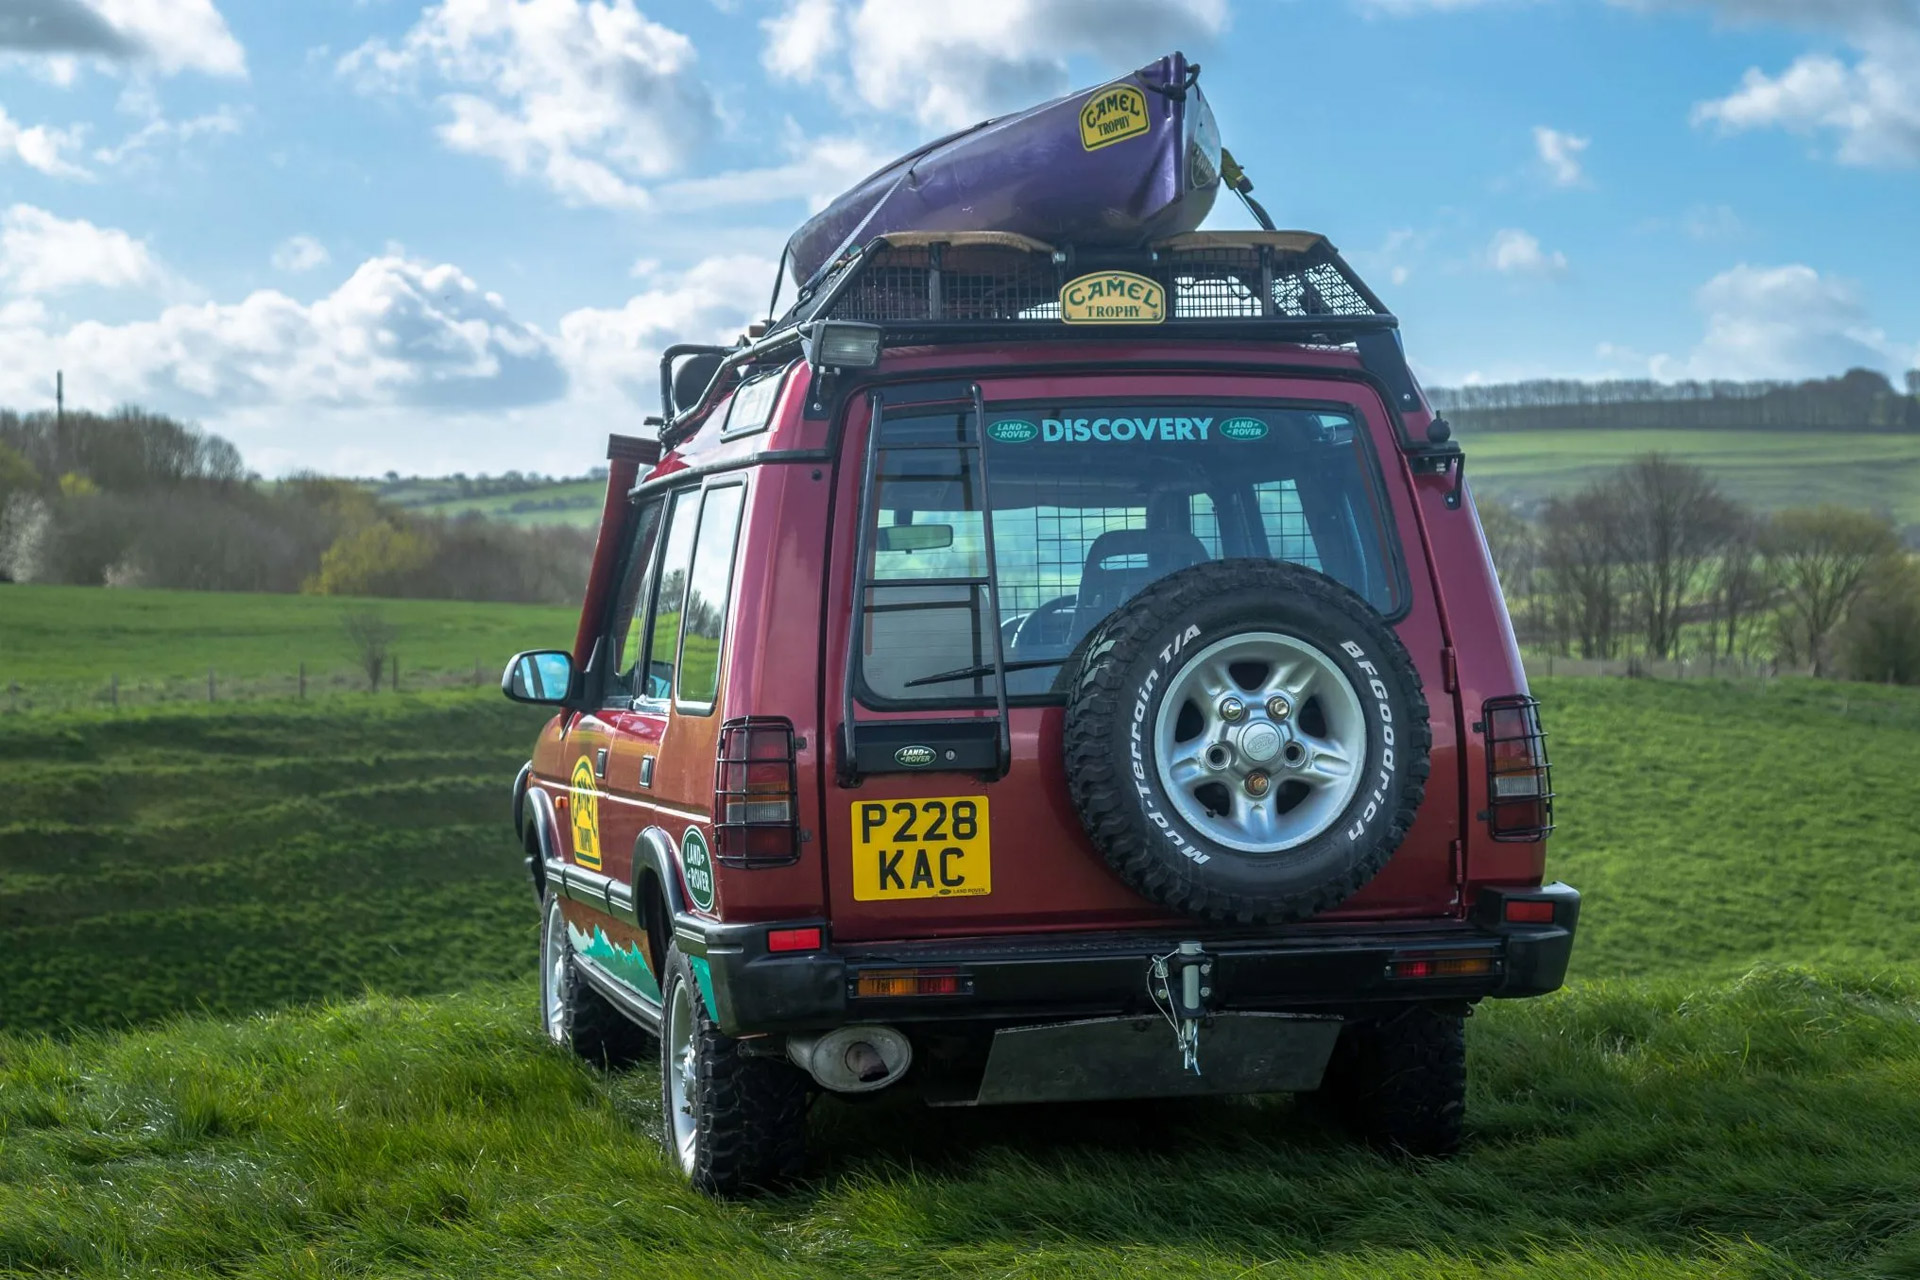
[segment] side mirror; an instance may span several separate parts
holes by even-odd
[[[572,695],[575,684],[575,670],[571,655],[563,651],[525,651],[514,656],[507,665],[501,680],[501,691],[509,700],[538,705],[563,705]]]

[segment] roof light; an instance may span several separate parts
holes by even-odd
[[[845,321],[817,321],[802,329],[802,348],[808,363],[818,368],[843,369],[862,369],[876,366],[880,357],[882,330],[876,325]]]

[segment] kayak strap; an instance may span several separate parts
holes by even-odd
[[[1223,147],[1221,154],[1221,181],[1238,196],[1263,230],[1274,231],[1276,227],[1270,216],[1261,204],[1252,197],[1253,184],[1231,153]]]

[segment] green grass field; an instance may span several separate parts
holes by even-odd
[[[397,628],[392,647],[406,677],[480,672],[484,681],[496,681],[507,656],[523,648],[571,645],[579,615],[573,607],[234,593],[194,592],[0,584],[0,691],[17,682],[26,703],[102,697],[108,676],[116,675],[129,699],[144,692],[204,699],[207,670],[214,668],[217,686],[240,692],[263,685],[291,695],[302,662],[313,680],[328,687],[359,687],[358,656],[341,623],[349,612],[372,609]]]
[[[1660,450],[1707,469],[1730,495],[1762,510],[1823,503],[1886,509],[1901,525],[1920,523],[1920,436],[1894,434],[1697,431],[1556,430],[1550,431],[1462,433],[1470,474],[1478,491],[1513,500],[1531,500],[1575,489],[1641,454]]]
[[[1351,1146],[1304,1100],[931,1112],[897,1101],[816,1106],[817,1169],[807,1185],[771,1201],[716,1206],[682,1190],[651,1135],[659,1117],[654,1070],[604,1075],[547,1048],[533,1027],[535,914],[506,823],[504,792],[539,716],[474,693],[0,719],[0,761],[15,801],[1,821],[0,1088],[0,1275],[321,1276],[599,1274],[682,1276],[1819,1277],[1920,1275],[1920,788],[1920,691],[1795,682],[1761,685],[1562,680],[1542,682],[1563,802],[1550,870],[1587,893],[1572,988],[1546,1000],[1485,1006],[1472,1022],[1471,1152],[1453,1163],[1407,1166]],[[33,1035],[66,1019],[101,1027]]]

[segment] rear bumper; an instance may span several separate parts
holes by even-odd
[[[1290,1011],[1363,1014],[1371,1006],[1419,1001],[1458,1003],[1546,994],[1563,984],[1578,920],[1580,895],[1566,884],[1538,888],[1482,890],[1467,920],[1439,925],[1305,926],[1279,933],[1110,934],[846,944],[804,953],[770,953],[765,945],[770,929],[822,927],[821,920],[723,925],[679,917],[674,934],[683,951],[706,958],[717,1021],[732,1035],[826,1028],[852,1022],[912,1023],[1027,1020],[1148,1012],[1152,1009],[1147,987],[1148,965],[1187,938],[1199,940],[1213,963],[1209,1009],[1219,1011]],[[860,974],[878,970],[934,970],[960,977],[956,994],[902,997],[859,996]],[[1550,923],[1507,924],[1505,905],[1509,900],[1546,901],[1553,907]],[[1468,976],[1446,976],[1443,960],[1476,960],[1485,957],[1485,971]],[[1440,976],[1405,976],[1424,958]]]

